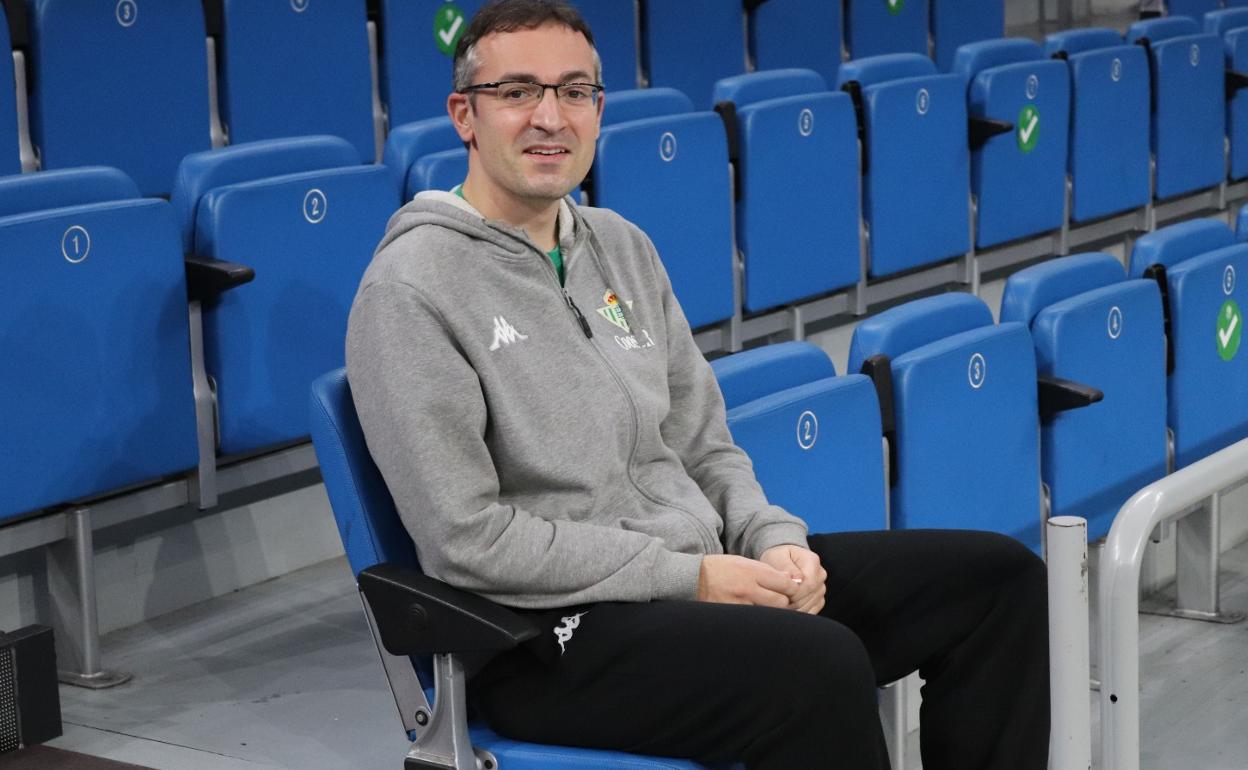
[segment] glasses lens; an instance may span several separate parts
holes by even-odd
[[[569,106],[591,106],[597,103],[598,89],[589,84],[574,83],[558,86],[558,96],[562,103]]]
[[[533,83],[516,81],[503,83],[498,86],[498,98],[507,104],[523,105],[539,101],[543,91],[540,85]]]

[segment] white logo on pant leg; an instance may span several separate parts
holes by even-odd
[[[588,612],[583,612],[572,616],[566,616],[561,619],[562,625],[554,628],[553,631],[557,638],[562,654],[566,652],[565,645],[572,638],[574,630],[579,627],[581,617]]]
[[[498,316],[493,318],[494,324],[494,335],[492,343],[488,350],[493,351],[497,351],[501,346],[509,345],[515,342],[528,339],[527,335],[521,334],[501,316]]]

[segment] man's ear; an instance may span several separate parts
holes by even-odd
[[[465,94],[453,93],[448,96],[447,103],[447,110],[456,131],[463,142],[470,143],[474,138],[473,121],[474,115],[470,97]]]

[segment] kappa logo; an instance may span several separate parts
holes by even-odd
[[[528,336],[521,333],[501,316],[497,316],[493,318],[494,328],[494,334],[492,343],[489,348],[490,352],[498,350],[501,347],[520,341],[527,340]]]
[[[556,626],[553,630],[561,649],[561,655],[566,653],[566,643],[571,640],[573,633],[579,626],[580,620],[588,611],[571,616],[566,616],[561,619],[562,625]]]

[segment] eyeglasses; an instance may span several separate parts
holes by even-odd
[[[585,83],[546,84],[527,81],[500,81],[469,86],[460,90],[459,93],[483,93],[495,96],[504,104],[511,107],[526,108],[534,107],[541,101],[546,89],[553,89],[561,106],[572,108],[582,108],[597,107],[600,95],[604,89],[601,85]]]

